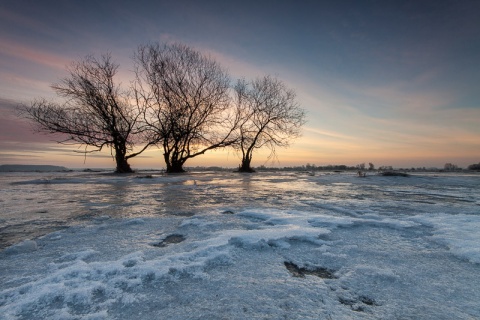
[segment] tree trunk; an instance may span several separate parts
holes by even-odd
[[[239,164],[239,172],[252,173],[256,171],[251,167],[251,162],[253,154],[252,150],[253,146],[253,144],[251,147],[246,150],[242,149],[242,161],[240,166]]]
[[[125,158],[126,157],[118,157],[117,155],[116,160],[116,169],[115,173],[132,173],[133,171]]]
[[[183,169],[183,165],[177,162],[177,163],[167,164],[167,168],[166,172],[169,173],[182,173],[186,171]]]
[[[251,167],[251,157],[250,160],[247,156],[247,158],[242,159],[242,162],[240,166],[238,171],[241,172],[252,173],[256,171],[252,168]]]
[[[182,173],[186,171],[183,169],[183,165],[185,161],[177,160],[171,160],[169,154],[164,154],[164,158],[166,165],[167,169],[166,170],[167,173]]]
[[[133,173],[133,171],[128,163],[128,162],[125,156],[125,152],[123,152],[120,148],[116,149],[115,157],[116,163],[116,168],[115,173]]]

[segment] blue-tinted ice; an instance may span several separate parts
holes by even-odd
[[[71,172],[67,173],[3,174],[0,178],[0,233],[3,249],[0,253],[0,319],[359,319],[478,319],[480,313],[480,176],[463,174],[415,175],[407,178],[372,176],[358,178],[353,174],[318,173],[315,177],[298,173],[261,173],[250,175],[231,173],[197,173],[168,176],[153,173],[122,176],[108,174]],[[299,269],[303,276],[294,275]]]

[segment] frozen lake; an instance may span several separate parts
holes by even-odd
[[[104,173],[67,172],[63,173],[0,173],[0,319],[389,319],[480,319],[480,174],[418,174],[407,177],[384,177],[375,175],[359,178],[353,173],[316,173],[315,177],[302,173],[194,173],[166,176],[150,172],[122,176]]]

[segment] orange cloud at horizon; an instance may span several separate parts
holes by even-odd
[[[268,159],[269,151],[264,149],[253,156],[253,166],[257,167],[261,165],[279,167],[304,165],[308,163],[319,166],[341,164],[353,166],[362,163],[374,163],[376,167],[382,166],[405,167],[442,167],[445,163],[450,162],[462,167],[479,162],[478,154],[474,151],[468,153],[456,154],[450,150],[444,150],[436,148],[427,152],[422,152],[421,148],[399,148],[395,147],[388,149],[378,145],[359,145],[352,149],[331,141],[316,141],[309,139],[299,139],[289,149],[277,149],[277,158]],[[23,148],[8,151],[4,143],[0,155],[0,164],[45,164],[60,165],[72,168],[93,168],[97,167],[114,168],[115,164],[109,150],[85,156],[76,152],[84,150],[73,146],[66,146],[52,143],[35,143],[30,145],[25,144]],[[240,163],[240,158],[232,150],[216,150],[186,161],[185,167],[204,166],[215,166],[236,168]],[[165,166],[161,150],[153,148],[148,150],[140,156],[133,158],[129,161],[133,168],[164,168]]]

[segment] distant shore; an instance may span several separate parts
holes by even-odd
[[[47,165],[0,165],[0,172],[49,172],[68,171],[70,170],[65,167],[61,166]]]
[[[377,169],[362,169],[357,166],[335,165],[317,166],[311,165],[280,167],[267,167],[262,165],[254,169],[258,172],[309,172],[309,173],[330,171],[335,172],[356,172],[360,171],[366,174],[373,174],[389,172],[407,172],[411,173],[432,172],[448,172],[457,173],[474,172],[479,170],[473,170],[461,168],[457,168],[454,170],[446,170],[442,168],[437,168],[433,167],[429,168],[424,167],[414,168],[404,168],[380,167]],[[63,166],[49,165],[28,165],[6,164],[0,166],[0,172],[67,172],[72,171],[97,172],[114,171],[116,168],[68,168]],[[229,171],[236,171],[237,168],[231,167],[209,166],[195,166],[193,167],[185,167],[186,172],[195,172],[212,171],[216,172]],[[158,171],[164,171],[166,168],[138,168],[133,170],[137,172]]]

